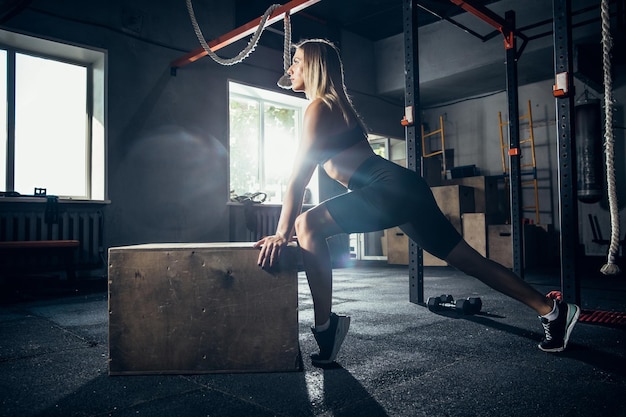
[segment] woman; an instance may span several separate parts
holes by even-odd
[[[546,298],[508,269],[482,256],[467,244],[438,208],[430,189],[420,175],[375,155],[367,140],[366,131],[348,97],[343,78],[343,69],[338,50],[329,42],[322,40],[307,40],[296,46],[292,64],[288,71],[294,91],[304,92],[310,103],[304,115],[303,133],[285,195],[281,214],[275,235],[264,238],[254,245],[260,249],[258,264],[264,268],[271,267],[295,231],[302,254],[304,267],[314,303],[315,326],[311,328],[321,351],[310,356],[314,365],[324,365],[333,362],[349,328],[350,318],[331,313],[332,285],[332,270],[327,238],[342,233],[355,233],[377,231],[400,225],[403,231],[422,248],[460,270],[475,277],[492,288],[520,301],[535,310],[540,317],[545,331],[545,338],[539,345],[540,349],[551,352],[564,350],[580,311],[577,306]],[[326,201],[303,213],[301,209],[305,188],[318,164],[322,165],[327,174],[352,191]]]

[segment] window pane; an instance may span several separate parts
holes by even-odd
[[[259,179],[259,150],[261,145],[259,105],[257,101],[243,98],[231,98],[229,115],[230,121],[230,188],[235,194],[240,195],[246,193],[260,191],[261,185]]]
[[[78,197],[87,197],[87,159],[86,103],[87,71],[85,67],[22,54],[16,54],[15,167],[15,190],[23,194],[32,194],[35,187],[46,188],[49,194]]]
[[[387,152],[386,142],[384,141],[374,141],[369,143],[375,153],[380,156],[384,158],[388,159]]]
[[[268,201],[279,203],[282,201],[282,196],[285,191],[292,167],[292,162],[295,156],[297,144],[297,131],[296,131],[298,112],[292,108],[285,108],[271,104],[264,104],[264,136],[265,140],[264,157],[265,187],[264,191],[268,194]]]
[[[266,202],[277,204],[282,203],[298,146],[303,112],[309,102],[304,99],[255,87],[229,82],[231,111],[230,126],[230,189],[237,194],[260,191],[267,194]],[[308,186],[310,193],[306,203],[318,202],[317,174],[314,174]],[[236,112],[247,113],[246,118]]]
[[[7,149],[7,118],[6,120],[7,112],[7,90],[6,86],[7,74],[7,55],[6,50],[0,50],[0,79],[3,80],[0,84],[0,190],[6,190],[6,181],[7,157],[6,153]]]

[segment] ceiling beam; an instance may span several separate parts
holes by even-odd
[[[263,16],[261,16],[207,43],[211,50],[214,52],[235,42],[245,37],[254,33],[260,25]],[[322,0],[292,0],[276,9],[270,16],[267,21],[266,26],[268,26],[279,21],[283,20],[286,13],[291,15],[312,5],[317,3]],[[174,69],[182,67],[208,55],[207,51],[200,47],[171,62],[171,67]]]

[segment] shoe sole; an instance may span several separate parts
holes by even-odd
[[[349,329],[350,323],[350,317],[339,317],[335,334],[335,341],[332,352],[328,359],[321,359],[311,358],[314,365],[327,365],[333,363],[346,336]]]
[[[568,316],[566,328],[564,338],[564,342],[562,347],[551,349],[544,349],[539,345],[540,349],[545,352],[561,352],[565,350],[567,346],[571,333],[574,327],[578,320],[580,313],[580,309],[577,305],[571,304],[567,304],[568,308]],[[574,311],[573,316],[569,317],[573,309]]]

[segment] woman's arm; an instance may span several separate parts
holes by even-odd
[[[330,110],[320,99],[313,101],[305,112],[303,124],[303,133],[300,141],[287,187],[275,235],[265,237],[256,243],[255,247],[261,248],[258,260],[259,266],[266,267],[271,266],[277,260],[281,250],[291,239],[294,233],[294,226],[296,218],[301,212],[305,187],[307,186],[318,163],[318,156],[320,147],[319,138],[324,136],[326,128],[323,121]]]

